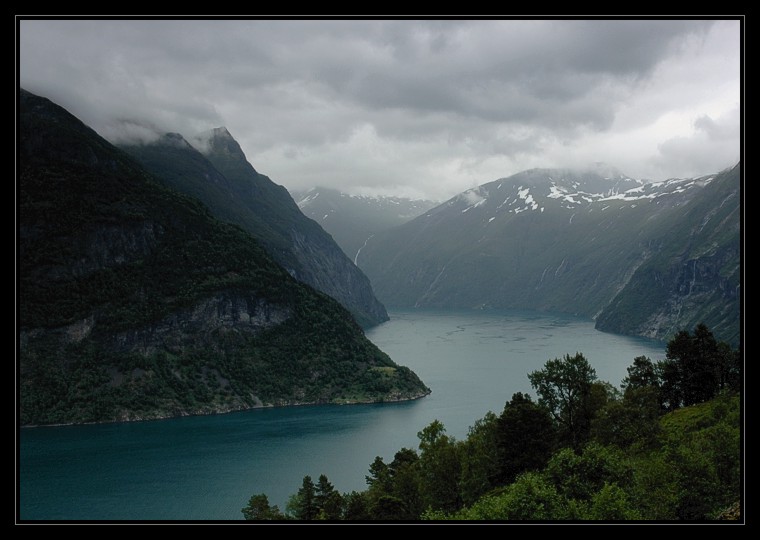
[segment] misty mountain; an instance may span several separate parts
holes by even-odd
[[[293,192],[293,196],[302,212],[307,216],[316,221],[329,233],[354,263],[358,254],[367,241],[375,234],[402,224],[420,215],[438,204],[432,201],[399,197],[350,195],[333,189],[319,187],[303,192]]]
[[[46,99],[21,90],[18,149],[18,317],[20,422],[26,424],[130,420],[227,411],[259,406],[311,403],[384,401],[417,398],[429,392],[412,371],[396,364],[368,340],[350,313],[335,300],[298,281],[274,261],[252,236],[237,226],[218,221],[198,200],[170,189],[124,152],[114,147],[65,110]]]
[[[121,147],[171,188],[200,199],[217,218],[238,225],[258,239],[273,258],[297,279],[333,297],[350,310],[363,327],[374,325],[389,319],[386,310],[374,295],[369,281],[359,268],[354,265],[335,242],[317,223],[303,215],[286,189],[255,170],[247,160],[239,145],[225,128],[217,128],[188,140],[179,134],[169,133],[152,143]]]
[[[651,183],[636,180],[600,164],[586,171],[543,169],[530,170],[468,190],[406,224],[374,236],[361,252],[357,263],[369,275],[378,296],[386,305],[397,307],[518,308],[567,312],[597,319],[598,329],[663,339],[680,329],[692,327],[697,321],[712,325],[718,338],[737,344],[739,333],[740,261],[739,236],[739,166],[716,175]]]

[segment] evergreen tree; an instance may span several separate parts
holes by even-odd
[[[258,494],[252,496],[249,500],[248,505],[241,510],[246,520],[256,521],[273,520],[281,520],[285,518],[279,510],[277,506],[270,506],[268,498],[265,494]]]
[[[371,519],[368,502],[367,492],[359,492],[353,491],[343,496],[344,510],[343,519],[347,521],[367,521]]]
[[[739,389],[741,378],[740,359],[738,351],[733,352],[727,344],[717,342],[712,333],[705,324],[698,324],[695,328],[693,334],[685,330],[679,331],[667,345],[666,354],[667,360],[663,361],[660,366],[664,401],[670,410],[703,402],[712,399],[722,388]]]
[[[668,343],[666,357],[679,363],[679,371],[683,405],[686,406],[705,401],[713,398],[719,387],[720,376],[717,343],[712,334],[704,324],[698,324],[692,336],[688,331],[681,331]]]
[[[310,521],[317,518],[319,509],[316,504],[316,499],[315,486],[310,476],[306,475],[303,479],[302,486],[295,496],[295,500],[289,506],[289,510],[292,510],[295,518],[302,521]]]
[[[385,493],[389,492],[391,489],[391,479],[388,467],[384,462],[382,457],[376,456],[369,469],[370,474],[365,477],[366,482],[371,489]]]
[[[315,487],[315,493],[314,500],[317,511],[317,518],[327,520],[338,520],[342,518],[343,504],[341,495],[336,491],[334,487],[329,481],[326,475],[321,474]]]

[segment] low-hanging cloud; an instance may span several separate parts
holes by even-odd
[[[735,144],[735,134],[739,128],[739,110],[735,109],[715,119],[707,115],[701,116],[694,121],[694,132],[689,136],[681,136],[668,139],[658,146],[659,154],[652,158],[652,162],[661,172],[661,176],[669,177],[682,176],[697,176],[711,172],[717,172],[728,166],[722,156],[735,152],[733,162],[739,161],[738,148]]]
[[[188,137],[214,127],[227,126],[255,167],[290,188],[306,188],[319,184],[355,191],[360,188],[404,190],[442,199],[468,188],[534,166],[552,166],[580,158],[639,167],[631,175],[674,169],[688,162],[689,144],[677,142],[698,127],[699,136],[715,144],[711,163],[696,155],[689,171],[738,157],[739,127],[718,120],[739,101],[739,21],[693,20],[278,20],[20,20],[20,85],[62,104],[111,141],[148,140],[156,133],[176,131]],[[683,119],[668,132],[662,130],[664,115]]]

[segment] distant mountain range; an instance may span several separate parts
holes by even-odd
[[[343,250],[355,263],[362,248],[373,235],[402,224],[422,214],[439,203],[433,201],[398,197],[351,195],[333,189],[317,187],[304,192],[293,192],[292,194],[300,209],[304,214],[317,222],[329,233]]]
[[[562,311],[595,318],[599,330],[664,339],[678,331],[704,321],[719,338],[737,344],[739,339],[740,299],[740,165],[711,176],[651,183],[635,180],[603,164],[584,171],[548,169],[530,170],[468,190],[403,225],[371,237],[357,261],[370,278],[377,296],[389,307],[519,308]]]
[[[361,325],[367,327],[389,320],[386,310],[373,294],[369,280],[349,259],[325,230],[301,212],[286,189],[255,170],[247,160],[241,148],[226,128],[217,128],[188,139],[177,133],[168,133],[153,143],[120,146],[169,187],[201,200],[217,218],[238,225],[260,241],[272,257],[297,279],[333,297],[351,311]]]
[[[288,212],[299,212],[285,190],[262,181],[247,187],[250,196],[278,192],[283,205],[256,217],[269,226],[268,250],[241,227],[220,221],[197,199],[169,188],[165,177],[158,177],[50,100],[21,90],[19,94],[17,265],[19,421],[22,425],[147,419],[287,404],[394,401],[421,397],[430,392],[412,371],[395,363],[367,339],[352,315],[334,299],[291,277],[303,270],[298,257],[315,249],[309,239],[320,238],[319,225],[304,217],[305,229],[296,228]],[[176,135],[163,140],[165,168],[194,179],[205,168],[207,182],[235,192],[242,175],[255,176],[226,132],[215,132],[209,139],[217,168]],[[295,248],[277,255],[294,261],[289,273],[267,252],[290,226]],[[336,248],[336,272],[341,272],[352,263]],[[179,158],[176,167],[168,165],[172,147]]]

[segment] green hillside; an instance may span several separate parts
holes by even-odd
[[[238,225],[255,237],[273,258],[297,279],[333,297],[349,309],[363,326],[371,326],[387,320],[388,316],[384,307],[375,297],[368,279],[347,257],[330,236],[314,221],[303,215],[285,188],[276,184],[255,170],[247,160],[239,145],[225,128],[216,128],[189,142],[178,134],[167,134],[156,142],[122,147],[160,180],[177,191],[196,197],[204,203],[218,219]]]
[[[219,222],[197,200],[169,190],[128,156],[51,101],[21,90],[18,184],[18,272],[20,423],[33,424],[129,420],[234,410],[257,406],[412,399],[429,391],[409,369],[398,366],[366,339],[350,313],[332,299],[293,279],[241,228]]]

